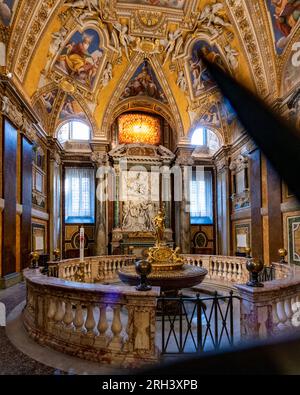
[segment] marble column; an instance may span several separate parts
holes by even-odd
[[[50,163],[49,172],[50,184],[49,205],[50,221],[49,225],[50,229],[50,259],[54,259],[53,251],[56,249],[62,250],[62,166],[60,156],[56,150],[52,150],[50,154]]]
[[[95,242],[95,255],[100,256],[107,255],[108,251],[108,242],[107,235],[108,231],[107,226],[107,221],[108,183],[109,158],[106,152],[94,152],[91,157],[91,160],[95,163],[97,167],[96,180],[97,189],[96,190],[96,219]]]
[[[217,191],[216,189],[217,195],[216,203],[217,209],[217,252],[219,255],[230,256],[230,209],[229,205],[230,187],[229,164],[228,153],[226,149],[223,149],[220,153],[216,159],[216,165],[217,175],[216,179]]]
[[[251,229],[252,251],[252,256],[264,261],[264,240],[263,229],[262,206],[262,159],[260,149],[256,149],[250,153],[250,190],[251,212]]]
[[[190,182],[192,175],[192,167],[194,162],[191,156],[193,149],[185,147],[186,148],[178,148],[176,152],[177,157],[176,162],[176,166],[180,167],[181,177],[181,186],[176,181],[176,176],[174,182],[174,189],[181,189],[181,191],[177,191],[177,193],[180,192],[181,196],[180,202],[175,202],[175,218],[176,240],[176,244],[180,247],[183,254],[187,254],[191,253],[191,234],[190,211]],[[176,191],[174,191],[174,192],[176,196]]]
[[[267,182],[268,204],[268,211],[269,243],[269,257],[268,261],[270,264],[278,261],[278,249],[284,247],[283,240],[283,221],[281,209],[282,197],[282,182],[280,177],[268,160],[267,165]]]
[[[164,204],[166,216],[165,224],[166,226],[166,230],[172,232],[171,215],[172,204],[171,203],[172,194],[171,187],[171,179],[170,166],[166,164],[164,164],[163,168],[163,172],[161,176],[161,199],[163,204]]]

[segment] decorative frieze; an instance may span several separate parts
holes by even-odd
[[[32,123],[28,119],[26,115],[15,105],[12,102],[7,96],[3,96],[2,99],[1,113],[11,120],[11,121],[16,127],[20,129],[20,130],[30,141],[34,141],[36,137],[36,131]]]

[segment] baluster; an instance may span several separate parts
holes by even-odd
[[[231,281],[234,282],[236,281],[235,271],[234,270],[234,266],[233,262],[230,262],[230,273]]]
[[[95,346],[102,348],[106,347],[108,342],[108,337],[106,334],[107,331],[109,326],[106,313],[107,309],[107,306],[103,304],[102,303],[99,307],[99,320],[97,328],[99,333],[97,337],[95,342]]]
[[[94,317],[94,306],[91,302],[87,307],[87,315],[85,325],[85,327],[87,331],[87,335],[92,336],[96,335],[95,334],[95,329],[96,323]]]
[[[229,281],[230,281],[231,277],[230,268],[230,264],[227,260],[225,263],[226,276],[226,280]]]
[[[120,335],[122,330],[122,324],[120,314],[121,307],[117,305],[118,306],[112,306],[113,312],[113,319],[112,323],[111,330],[113,334],[113,337],[110,343],[109,347],[111,348],[115,348],[115,346],[118,350],[122,345],[122,339]]]
[[[293,316],[293,313],[291,303],[292,302],[291,298],[287,298],[284,302],[284,307],[287,318],[286,325],[288,326],[292,326],[291,320]]]
[[[275,335],[280,329],[279,328],[280,320],[278,315],[277,302],[276,302],[272,304],[272,318],[273,322],[272,324],[273,328],[272,331]]]
[[[56,306],[57,304],[56,312],[54,317],[55,325],[60,327],[61,325],[62,327],[63,321],[62,323],[65,313],[64,308],[64,304],[62,300],[61,299],[57,299]]]
[[[53,321],[56,313],[56,304],[55,299],[54,301],[51,297],[50,299],[49,306],[47,316],[50,322]]]
[[[64,323],[67,330],[71,331],[74,329],[73,322],[73,318],[74,320],[73,314],[72,305],[70,301],[69,301],[65,303],[65,314],[63,320]]]
[[[278,301],[277,304],[277,313],[279,320],[278,328],[281,330],[285,329],[286,327],[287,316],[286,315],[284,305],[284,301]]]
[[[215,270],[215,263],[212,259],[211,264],[211,278],[214,278]]]
[[[82,332],[83,330],[84,319],[82,307],[80,302],[78,302],[76,306],[76,310],[75,315],[74,322],[73,322],[76,329],[76,332]]]
[[[220,275],[220,263],[219,259],[216,263],[216,276],[219,277]]]
[[[296,296],[292,298],[291,301],[291,307],[293,314],[297,313],[298,310],[297,305],[297,298]]]

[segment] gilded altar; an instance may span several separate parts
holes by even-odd
[[[182,268],[184,264],[184,260],[179,255],[180,250],[178,247],[175,249],[170,248],[164,240],[165,228],[165,211],[160,210],[153,220],[153,226],[155,230],[156,240],[155,246],[149,249],[147,253],[148,255],[147,261],[151,263],[152,269],[154,271],[177,270]]]
[[[156,146],[144,144],[124,144],[118,146],[109,153],[114,165],[116,177],[117,195],[117,199],[114,204],[114,227],[112,233],[112,254],[128,254],[132,253],[139,257],[145,257],[146,251],[150,248],[154,247],[156,241],[154,220],[158,214],[163,203],[166,209],[165,226],[161,236],[169,246],[173,247],[173,232],[171,224],[171,202],[162,202],[162,197],[171,192],[164,189],[171,189],[171,182],[162,184],[162,167],[170,169],[171,164],[174,158],[174,154],[166,148],[162,146]],[[154,172],[153,169],[159,169]]]

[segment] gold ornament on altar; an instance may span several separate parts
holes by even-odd
[[[183,258],[179,256],[180,250],[178,246],[175,250],[170,248],[164,240],[165,226],[165,214],[164,210],[160,210],[153,220],[154,230],[155,228],[156,241],[155,246],[148,250],[148,256],[147,260],[152,266],[153,271],[157,271],[178,270],[182,268],[184,264]]]

